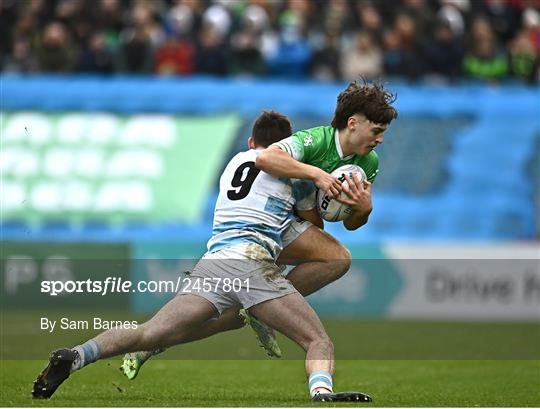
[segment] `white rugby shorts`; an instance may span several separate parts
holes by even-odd
[[[297,292],[293,285],[281,275],[281,271],[270,254],[263,246],[253,243],[244,243],[238,245],[227,247],[212,253],[206,253],[189,276],[179,294],[194,294],[205,298],[215,306],[219,314],[231,307],[240,306],[247,309],[263,302]]]

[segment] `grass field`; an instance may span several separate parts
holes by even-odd
[[[126,380],[117,369],[119,360],[99,362],[72,376],[49,401],[34,400],[30,398],[31,382],[44,364],[38,361],[3,361],[1,371],[2,379],[1,406],[35,406],[39,407],[60,406],[215,406],[221,407],[238,406],[329,406],[321,403],[315,405],[308,399],[302,361],[192,361],[158,360],[147,363],[135,381]],[[341,390],[360,390],[372,395],[374,402],[364,406],[460,406],[464,407],[487,406],[540,406],[540,363],[536,361],[339,361],[334,385]],[[330,406],[351,406],[349,403]]]
[[[30,393],[32,382],[45,364],[50,350],[63,346],[72,346],[93,336],[98,332],[93,330],[47,332],[39,330],[40,311],[2,311],[2,321],[0,375],[0,406],[214,406],[325,406],[330,404],[314,404],[309,400],[303,366],[303,351],[281,336],[279,340],[285,359],[268,360],[258,346],[251,331],[247,328],[218,335],[206,340],[177,347],[148,362],[135,381],[129,381],[119,372],[120,359],[101,361],[73,375],[49,401],[31,400]],[[365,406],[530,406],[540,406],[540,325],[536,323],[505,323],[441,322],[327,319],[325,325],[335,344],[337,360],[337,371],[334,379],[336,391],[357,390],[370,394],[375,401]],[[70,311],[68,316],[82,319],[86,313]],[[63,314],[50,312],[46,315],[56,319]],[[121,314],[108,312],[110,318],[119,318]]]

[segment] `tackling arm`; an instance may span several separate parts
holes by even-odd
[[[313,181],[318,188],[327,192],[333,197],[337,197],[342,190],[341,183],[338,179],[330,175],[321,169],[314,166],[303,163],[296,160],[287,153],[277,146],[270,146],[259,154],[256,160],[255,166],[265,172],[277,177],[286,177],[300,179],[305,179]]]
[[[321,170],[313,166],[305,164],[296,160],[280,148],[276,146],[271,146],[259,154],[256,160],[256,167],[276,177],[286,177],[300,179],[314,180],[320,172]]]

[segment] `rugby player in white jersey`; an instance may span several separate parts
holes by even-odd
[[[49,398],[72,373],[95,361],[124,353],[144,350],[148,351],[188,342],[193,339],[192,330],[228,309],[241,306],[262,321],[299,344],[306,352],[306,371],[309,376],[308,386],[312,399],[327,401],[369,401],[370,397],[359,392],[333,393],[332,376],[334,369],[333,345],[317,315],[293,285],[281,275],[276,260],[282,247],[282,234],[290,223],[294,202],[292,185],[289,180],[276,178],[256,168],[255,163],[258,155],[269,143],[261,145],[256,137],[249,140],[250,150],[237,154],[228,164],[220,179],[220,191],[216,205],[213,236],[208,243],[208,250],[190,275],[192,286],[185,288],[148,321],[136,328],[107,330],[90,340],[73,348],[63,348],[52,352],[48,364],[33,384],[32,394],[36,398]],[[290,123],[286,117],[274,112],[264,112],[257,122],[267,130],[271,144],[292,134]],[[321,180],[314,180],[317,187],[329,181],[329,175],[321,173]]]

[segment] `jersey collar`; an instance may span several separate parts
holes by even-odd
[[[340,142],[339,137],[339,133],[338,129],[335,129],[335,133],[334,138],[337,151],[340,158],[340,160],[346,160],[351,159],[354,155],[354,153],[345,157],[344,157],[342,148]]]

